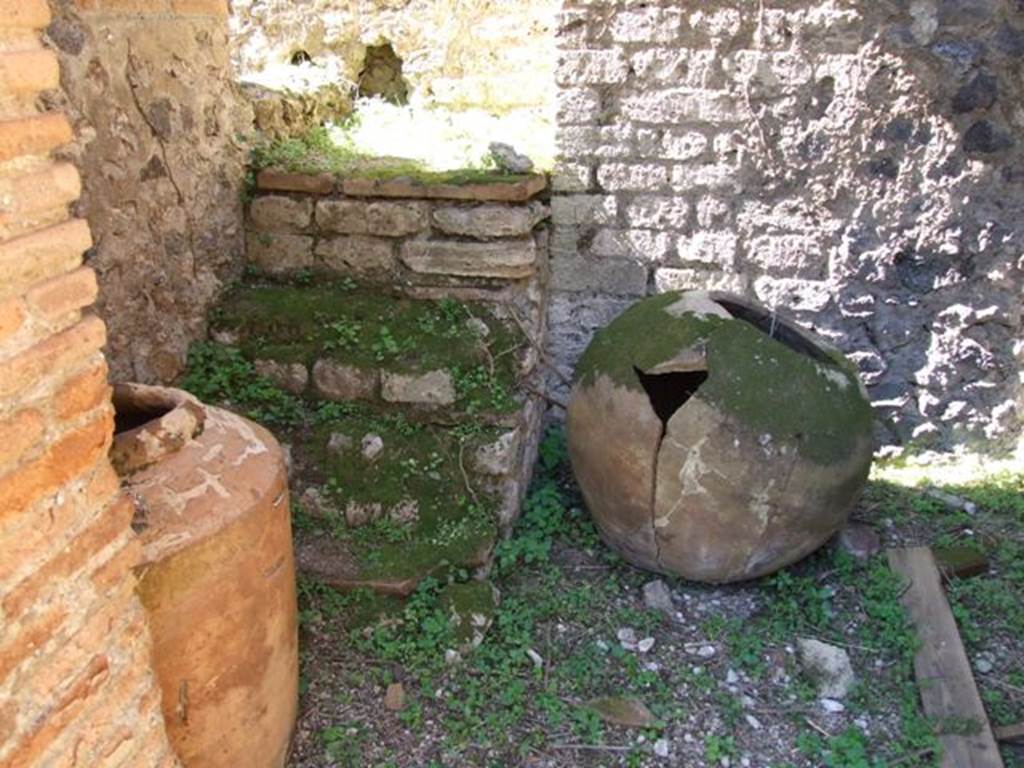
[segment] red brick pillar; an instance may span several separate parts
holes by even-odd
[[[80,195],[79,175],[73,166],[51,160],[50,153],[71,139],[70,125],[62,113],[39,113],[38,93],[58,87],[58,58],[40,44],[39,32],[51,19],[46,0],[0,0],[0,766],[7,768],[34,766],[177,766],[167,741],[151,666],[149,637],[131,569],[140,552],[131,527],[132,505],[120,494],[118,480],[106,458],[114,424],[103,354],[105,324],[87,312],[97,293],[93,270],[82,266],[82,252],[92,244],[86,222],[69,217],[68,205]]]

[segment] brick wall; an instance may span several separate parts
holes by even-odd
[[[241,197],[246,152],[238,137],[251,128],[251,119],[230,83],[226,0],[51,0],[54,16],[45,33],[60,59],[62,92],[55,104],[69,115],[76,138],[63,152],[82,172],[83,191],[75,210],[89,221],[95,243],[87,261],[96,270],[100,289],[96,311],[108,324],[107,354],[114,380],[169,382],[182,370],[189,341],[205,334],[205,315],[223,283],[236,276],[242,265]]]
[[[92,243],[87,222],[69,216],[68,205],[79,195],[80,181],[74,166],[53,160],[50,155],[72,139],[72,129],[64,114],[37,110],[39,93],[59,86],[57,55],[41,46],[39,31],[51,21],[46,0],[0,0],[0,766],[172,766],[178,764],[166,741],[154,679],[150,671],[148,634],[131,570],[139,551],[130,526],[133,506],[119,494],[118,481],[106,458],[114,423],[102,353],[106,328],[86,310],[96,297],[96,274],[82,264],[82,254]]]
[[[558,117],[561,163],[553,199],[551,348],[567,372],[595,330],[641,295],[673,288],[711,288],[737,291],[795,312],[797,319],[843,348],[857,362],[878,411],[883,443],[915,441],[937,445],[1012,437],[1020,428],[1021,391],[1024,212],[1024,114],[1018,108],[1024,88],[1024,23],[1017,3],[1004,0],[965,3],[865,1],[812,3],[805,0],[629,2],[566,0],[559,20]]]

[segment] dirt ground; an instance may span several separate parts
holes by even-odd
[[[444,585],[431,578],[405,605],[385,604],[364,594],[342,595],[310,581],[301,581],[301,705],[290,768],[418,767],[739,766],[754,768],[871,768],[939,765],[938,732],[978,727],[976,723],[934,723],[922,716],[911,665],[916,641],[898,600],[904,587],[885,565],[884,548],[914,545],[963,546],[985,553],[988,573],[950,583],[949,596],[993,725],[1024,721],[1024,474],[1002,474],[968,485],[943,487],[952,497],[873,479],[852,519],[877,533],[882,552],[861,560],[833,542],[808,559],[772,577],[736,586],[712,587],[662,577],[672,604],[649,608],[643,586],[659,578],[626,565],[603,545],[587,518],[557,434],[546,440],[533,491],[512,539],[499,546],[492,578],[502,597],[482,645],[463,650],[438,595]],[[847,653],[856,677],[851,691],[841,699],[823,697],[800,662],[799,639],[813,637]],[[602,720],[593,703],[603,697],[616,697],[616,708],[629,710],[634,728]],[[1024,748],[1005,748],[1006,766],[1024,766]]]

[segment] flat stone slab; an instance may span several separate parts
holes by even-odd
[[[256,230],[300,232],[310,226],[312,220],[313,208],[312,201],[308,199],[295,199],[281,195],[264,195],[253,200],[250,206],[250,218]]]
[[[414,272],[424,274],[435,274],[474,277],[515,279],[529,277],[536,269],[536,248],[532,239],[488,243],[438,240],[432,241],[413,240],[402,244],[401,261]]]
[[[327,399],[341,402],[354,400],[375,398],[380,384],[380,375],[377,370],[360,368],[321,358],[314,364],[312,378],[316,394]]]
[[[538,202],[527,206],[514,206],[498,204],[487,204],[478,206],[448,205],[435,209],[432,218],[435,227],[444,233],[481,239],[509,237],[522,237],[530,234],[536,225],[548,215],[547,208]]]
[[[313,247],[314,240],[311,236],[279,233],[248,232],[246,236],[248,261],[268,273],[279,275],[314,266]]]
[[[420,374],[406,374],[383,372],[381,381],[382,395],[385,401],[393,403],[418,404],[430,406],[446,406],[454,404],[456,400],[456,391],[450,374],[444,370],[435,370]]]
[[[513,181],[471,184],[426,184],[407,178],[380,179],[352,178],[341,180],[341,189],[345,195],[357,197],[383,197],[508,202],[525,202],[547,188],[547,178],[541,174]]]
[[[257,188],[262,190],[275,191],[297,192],[323,195],[328,194],[334,189],[335,179],[331,173],[321,173],[309,174],[279,171],[271,169],[264,169],[257,174]]]
[[[344,592],[360,589],[369,589],[379,594],[405,598],[412,594],[422,579],[452,566],[470,569],[480,568],[489,562],[494,544],[494,539],[483,540],[477,549],[456,563],[448,563],[439,557],[436,561],[421,563],[418,568],[410,568],[409,572],[392,576],[365,574],[347,543],[334,539],[327,535],[317,535],[310,537],[300,536],[296,542],[295,553],[297,569],[304,575]]]
[[[337,199],[325,199],[318,202],[316,208],[316,220],[321,231],[343,234],[401,237],[418,233],[428,227],[428,210],[426,204],[414,202],[368,202],[361,200]]]

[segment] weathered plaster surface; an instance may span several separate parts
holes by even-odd
[[[114,379],[154,382],[168,382],[182,370],[189,341],[205,334],[206,313],[222,282],[241,268],[243,256],[242,191],[246,153],[238,138],[252,125],[230,81],[226,20],[200,16],[80,14],[69,0],[54,2],[54,20],[46,32],[61,59],[63,105],[74,123],[76,139],[67,152],[82,171],[84,189],[77,211],[89,220],[95,244],[87,259],[99,276],[100,294],[97,309],[108,325],[108,355]]]
[[[558,115],[562,165],[553,202],[551,350],[568,371],[594,332],[638,296],[677,287],[733,290],[794,311],[799,321],[838,345],[857,362],[883,424],[879,437],[884,443],[916,441],[941,445],[1008,437],[1020,429],[1021,293],[1024,286],[1024,109],[1024,20],[1016,3],[1005,0],[869,2],[859,0],[734,2],[621,2],[566,0],[559,24]]]
[[[503,111],[527,108],[550,109],[554,100],[553,80],[555,59],[553,25],[559,0],[313,0],[301,4],[287,0],[234,0],[232,19],[233,56],[242,80],[282,79],[295,51],[306,51],[316,69],[330,73],[334,81],[355,86],[364,65],[367,47],[389,41],[403,62],[402,74],[410,85],[410,102],[456,108],[477,107]]]

